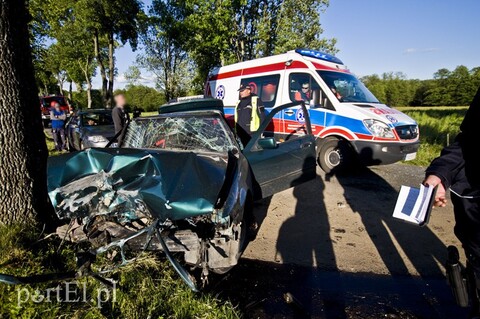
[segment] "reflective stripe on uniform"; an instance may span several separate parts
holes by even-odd
[[[252,104],[251,107],[252,107],[251,114],[250,126],[250,131],[253,132],[257,131],[260,126],[260,116],[258,110],[258,97],[256,96],[252,96],[251,100]],[[238,107],[240,103],[240,101],[238,101],[236,107],[235,106],[234,119],[235,123],[238,123]],[[236,127],[235,130],[236,132]]]

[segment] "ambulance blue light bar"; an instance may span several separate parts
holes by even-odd
[[[303,56],[314,58],[334,63],[343,65],[343,62],[338,58],[334,56],[320,51],[307,49],[296,49],[295,52]]]

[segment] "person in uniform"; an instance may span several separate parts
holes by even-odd
[[[480,153],[478,149],[480,134],[477,127],[480,119],[480,87],[473,101],[470,106],[460,127],[460,132],[453,144],[444,148],[438,158],[434,159],[427,169],[424,184],[432,186],[438,186],[434,206],[442,207],[446,206],[446,190],[450,190],[451,198],[454,209],[456,224],[454,230],[455,234],[461,242],[467,256],[467,277],[469,282],[472,311],[471,318],[480,318],[480,305],[479,301],[480,291]]]
[[[251,92],[251,86],[242,84],[239,89],[239,100],[235,108],[235,113],[234,117],[235,125],[235,133],[240,139],[244,147],[248,143],[253,133],[257,131],[265,117],[265,112],[262,100],[256,95]]]

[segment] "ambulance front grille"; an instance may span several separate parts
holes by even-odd
[[[401,126],[397,126],[395,129],[400,139],[405,140],[409,140],[416,139],[418,136],[418,126],[416,125],[405,125]]]

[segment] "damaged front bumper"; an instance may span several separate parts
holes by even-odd
[[[202,282],[206,282],[209,271],[224,273],[238,262],[245,234],[243,218],[247,197],[247,182],[232,156],[215,156],[181,152],[156,152],[128,149],[90,149],[85,151],[57,157],[49,162],[49,195],[59,218],[71,221],[56,231],[61,237],[74,242],[88,242],[92,245],[91,253],[98,254],[114,250],[120,253],[120,266],[128,262],[125,251],[162,251],[185,282],[195,291],[197,286],[194,279],[171,254],[182,253],[184,263],[194,268],[202,268]]]

